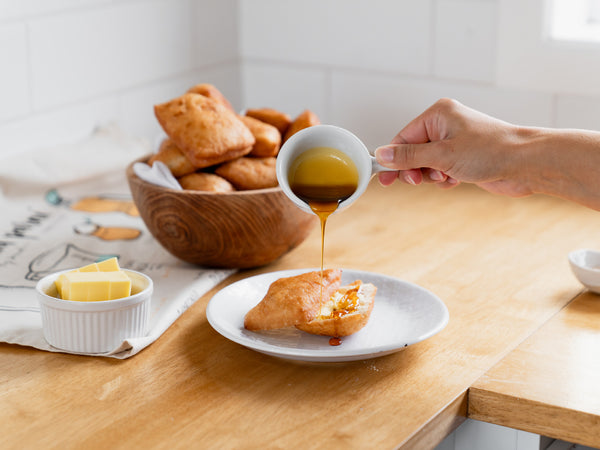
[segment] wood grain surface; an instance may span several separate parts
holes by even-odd
[[[127,170],[127,178],[134,201],[145,224],[156,240],[173,255],[187,262],[207,266],[229,268],[252,268],[270,263],[301,243],[318,222],[314,217],[298,208],[288,199],[280,188],[275,188],[219,194],[185,190],[181,191],[165,188],[148,183],[136,177],[131,164]]]
[[[289,362],[261,354],[233,343],[215,332],[206,321],[205,307],[218,288],[237,280],[269,271],[320,266],[320,233],[316,227],[302,244],[267,267],[239,272],[199,300],[151,346],[124,362],[103,358],[49,353],[12,345],[0,345],[0,443],[3,448],[43,447],[85,448],[433,448],[467,416],[467,389],[569,303],[583,289],[569,271],[566,254],[576,247],[600,247],[599,213],[542,195],[517,200],[493,195],[467,185],[445,192],[433,186],[413,187],[399,184],[383,189],[374,180],[365,195],[346,211],[331,216],[326,233],[325,266],[380,272],[418,284],[438,295],[447,304],[451,318],[446,328],[434,337],[382,358],[338,364]]]
[[[600,296],[592,293],[585,293],[577,298],[476,382],[469,392],[469,417],[476,419],[512,427],[600,449]]]

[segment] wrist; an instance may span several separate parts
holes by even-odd
[[[527,193],[539,193],[550,194],[555,186],[555,180],[561,176],[557,169],[556,157],[554,151],[553,133],[551,129],[534,127],[517,127],[515,145],[517,149],[518,159],[516,166],[517,177]]]
[[[522,163],[520,167],[520,175],[528,189],[533,193],[540,193],[556,196],[580,203],[595,209],[600,209],[600,177],[596,176],[600,168],[600,133],[586,130],[540,128],[530,127],[520,127],[517,133],[522,156]]]

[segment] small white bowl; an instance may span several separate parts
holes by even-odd
[[[153,282],[149,277],[138,272],[122,269],[132,279],[132,295],[124,298],[106,301],[84,302],[59,299],[55,283],[58,276],[65,271],[49,275],[40,280],[36,286],[37,295],[40,305],[44,337],[51,346],[64,350],[79,353],[87,353],[91,354],[104,353],[114,350],[126,339],[146,336],[151,297],[153,290]]]
[[[600,252],[598,251],[587,249],[579,249],[569,253],[568,257],[571,269],[578,280],[591,291],[596,293],[600,293]]]

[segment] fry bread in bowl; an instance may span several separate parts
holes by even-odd
[[[182,188],[188,190],[195,190],[208,192],[223,193],[235,191],[235,188],[225,179],[215,174],[203,172],[195,172],[179,178],[178,180]]]
[[[276,156],[279,151],[281,143],[281,135],[275,127],[259,120],[248,116],[239,116],[240,120],[245,124],[252,133],[255,138],[255,143],[249,155],[251,156],[264,157]]]
[[[283,140],[284,142],[289,139],[292,135],[305,128],[320,124],[320,120],[317,115],[313,112],[307,109],[298,115],[290,125],[285,134]]]
[[[334,292],[321,306],[319,315],[314,319],[308,322],[297,324],[296,328],[309,333],[320,335],[338,337],[348,336],[362,329],[368,322],[374,304],[374,300],[377,289],[373,284],[367,283],[363,283],[358,280],[349,285],[341,287]]]
[[[248,127],[241,122],[236,114],[220,103],[203,95],[192,93],[187,93],[164,104],[154,105],[155,114],[164,131],[197,169],[204,168],[248,154],[252,149],[255,139]]]
[[[270,188],[278,185],[276,173],[276,157],[266,157],[262,158],[254,157],[242,157],[222,164],[215,169],[215,173],[227,180],[239,190],[246,190]]]
[[[321,288],[321,272],[317,271],[310,272],[290,277],[280,278],[271,284],[264,298],[246,314],[244,321],[244,327],[251,331],[269,330],[290,327],[309,322],[318,316],[321,303],[321,290],[322,288],[323,298],[329,298],[339,287],[341,283],[341,269],[328,269],[323,271],[323,287]]]
[[[193,86],[186,92],[199,94],[212,99],[222,104],[232,111],[235,111],[233,107],[226,97],[213,85],[208,83],[203,83]]]
[[[271,125],[276,127],[281,135],[283,137],[285,133],[290,125],[292,121],[289,115],[275,109],[274,108],[262,108],[248,109],[246,112],[246,116],[254,118]]]
[[[167,166],[175,177],[180,177],[192,173],[197,169],[194,166],[178,147],[175,144],[171,139],[167,138],[162,141],[162,142],[157,153],[155,154],[149,159],[148,164],[152,166],[155,161],[161,161]]]

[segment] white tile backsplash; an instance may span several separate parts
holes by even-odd
[[[237,61],[239,52],[238,17],[237,0],[202,0],[194,2],[194,11],[192,27],[193,37],[194,60],[196,66],[205,67],[212,64]]]
[[[600,131],[600,97],[594,96],[566,95],[558,95],[556,102],[556,126],[563,128],[582,128]]]
[[[243,82],[244,108],[252,108],[269,107],[278,109],[294,117],[306,108],[310,109],[314,112],[325,122],[329,120],[328,107],[329,78],[326,70],[316,69],[317,68],[280,64],[273,64],[257,62],[245,62],[243,68],[242,76]]]
[[[0,21],[10,19],[37,16],[52,13],[59,13],[74,9],[83,9],[112,2],[114,0],[0,0]]]
[[[100,99],[71,106],[44,113],[29,115],[24,119],[0,123],[0,157],[20,152],[24,152],[38,148],[47,148],[52,147],[59,143],[73,141],[84,137],[93,131],[96,126],[116,121],[118,113],[118,104],[116,96],[112,95]]]
[[[334,123],[352,130],[371,148],[388,143],[406,124],[441,97],[449,97],[454,98],[473,108],[482,110],[503,120],[524,125],[550,126],[552,122],[552,96],[547,94],[526,92],[505,89],[501,90],[481,84],[470,84],[430,78],[422,79],[388,75],[360,74],[337,71],[333,73],[332,90],[332,119]]]
[[[189,71],[192,67],[192,40],[191,29],[192,5],[189,0],[166,1],[166,0],[117,4],[100,10],[68,13],[50,17],[32,20],[30,24],[32,87],[35,111],[42,110],[89,98]]]
[[[495,2],[476,0],[441,0],[436,3],[435,20],[434,59],[433,70],[435,75],[442,78],[451,78],[487,82],[492,83],[495,77],[496,43],[496,26],[497,19]]]
[[[28,78],[29,76],[26,26],[22,23],[17,23],[13,24],[0,25],[0,61],[4,62],[1,67],[0,72],[0,121],[26,115],[30,110],[30,102]]]
[[[499,0],[303,0],[73,0],[0,0],[0,96],[0,152],[14,151],[54,140],[69,139],[111,119],[130,133],[152,139],[158,131],[151,105],[181,93],[191,83],[212,82],[228,96],[236,108],[272,106],[294,116],[307,107],[316,112],[325,123],[335,123],[350,128],[372,147],[388,141],[400,128],[440,97],[454,97],[468,105],[508,121],[525,125],[573,127],[600,129],[600,97],[576,96],[558,92],[498,88],[496,61],[498,42],[506,33],[498,29]]]
[[[119,96],[119,108],[118,121],[126,132],[135,136],[143,136],[149,139],[153,145],[163,133],[154,114],[154,105],[167,101],[183,94],[193,85],[206,82],[211,83],[218,87],[234,106],[238,108],[241,103],[241,96],[239,91],[240,81],[238,76],[239,70],[235,63],[206,69],[202,68],[183,76],[152,84],[128,90]]]
[[[367,2],[358,0],[307,0],[296,2],[273,0],[240,0],[241,53],[245,57],[300,63],[320,64],[328,66],[390,70],[414,74],[425,74],[429,72],[431,27],[431,0],[372,0]]]

